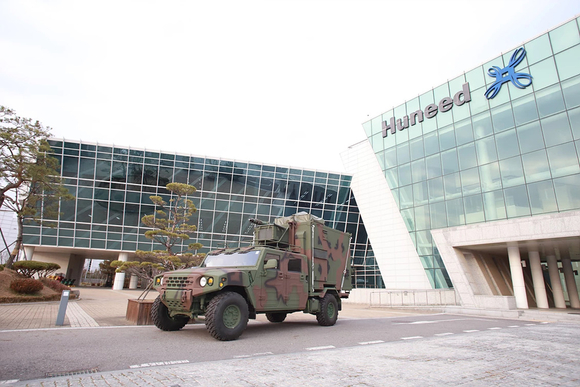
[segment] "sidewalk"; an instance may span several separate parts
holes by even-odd
[[[129,326],[134,324],[126,319],[127,304],[129,299],[135,299],[141,295],[142,290],[113,290],[109,288],[99,288],[81,287],[74,290],[80,290],[80,298],[76,300],[69,300],[63,327]],[[62,328],[55,325],[59,306],[59,301],[52,302],[25,303],[15,304],[0,304],[0,330],[17,330],[51,328]],[[365,305],[343,303],[343,309],[340,313],[340,317],[365,318],[376,318],[418,314],[436,313],[435,311],[385,308],[371,308]],[[312,317],[301,313],[295,313],[288,316],[288,321]],[[154,300],[157,296],[157,291],[150,291],[146,298]],[[264,315],[259,315],[257,319],[266,321]]]

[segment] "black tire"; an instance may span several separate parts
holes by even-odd
[[[320,326],[331,326],[335,324],[337,320],[338,316],[338,304],[337,300],[335,296],[329,293],[328,293],[320,300],[321,311],[316,314],[317,320]]]
[[[269,322],[276,323],[280,323],[284,321],[287,315],[287,313],[285,312],[275,312],[271,313],[266,313],[266,316]]]
[[[181,316],[171,317],[168,310],[167,306],[161,302],[160,296],[158,296],[152,305],[151,312],[151,316],[152,320],[156,327],[162,330],[167,331],[175,331],[179,330],[185,326],[189,320],[189,316]]]
[[[246,301],[240,294],[233,292],[225,292],[216,296],[210,301],[205,314],[205,321],[206,327],[211,335],[215,338],[222,341],[228,341],[237,339],[243,332],[247,326],[249,313]]]

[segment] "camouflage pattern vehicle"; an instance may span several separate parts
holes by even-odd
[[[347,298],[352,287],[351,278],[350,234],[338,231],[324,225],[323,221],[315,218],[309,214],[302,213],[278,219],[272,224],[265,224],[255,219],[254,242],[252,246],[217,250],[209,253],[199,267],[163,273],[155,278],[153,287],[160,293],[152,306],[151,317],[157,328],[168,331],[178,330],[185,326],[191,317],[205,316],[205,324],[211,335],[218,340],[233,340],[238,338],[246,328],[249,318],[255,319],[257,314],[264,313],[270,322],[279,323],[284,321],[288,313],[300,311],[316,315],[319,325],[330,326],[335,325],[341,306],[341,298]]]

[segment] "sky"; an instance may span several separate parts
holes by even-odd
[[[0,104],[14,109],[20,116],[33,118],[50,127],[54,137],[109,145],[329,171],[345,173],[340,154],[352,145],[366,139],[362,123],[500,55],[580,14],[580,0],[508,0],[420,0],[374,1],[370,0],[220,1],[107,1],[76,1],[0,0]]]

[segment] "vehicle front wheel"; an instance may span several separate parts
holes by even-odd
[[[189,320],[189,316],[179,316],[171,317],[169,313],[167,306],[162,302],[160,296],[158,296],[153,303],[151,309],[151,318],[156,327],[162,330],[167,331],[175,331],[179,330],[185,326]]]
[[[327,293],[320,301],[321,311],[316,314],[317,320],[320,326],[331,326],[335,324],[337,320],[338,316],[338,304],[337,300],[335,296],[329,293]]]
[[[287,316],[287,313],[283,312],[275,312],[271,313],[266,313],[266,316],[269,322],[276,323],[280,323],[284,321]]]
[[[216,296],[210,301],[205,314],[205,321],[206,327],[211,335],[215,338],[222,341],[228,341],[237,339],[243,332],[247,326],[249,313],[246,301],[240,294],[233,292],[226,292]]]

